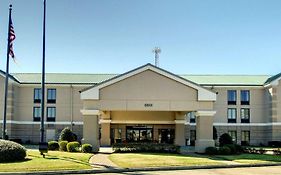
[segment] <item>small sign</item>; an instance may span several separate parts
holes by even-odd
[[[153,104],[149,103],[144,104],[144,107],[153,107]]]

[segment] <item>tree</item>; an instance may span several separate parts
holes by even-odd
[[[233,144],[232,138],[229,134],[225,133],[221,135],[219,139],[219,143],[221,147],[222,146],[229,144]]]
[[[70,142],[77,141],[77,136],[70,130],[71,129],[67,127],[63,129],[60,134],[59,139],[61,141],[66,141]]]

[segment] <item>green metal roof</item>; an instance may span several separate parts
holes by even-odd
[[[251,85],[253,86],[258,85],[262,85],[272,76],[266,75],[188,75],[178,75],[195,83],[202,85]],[[65,73],[46,73],[46,83],[61,84],[95,84],[109,79],[119,74],[85,74]],[[32,84],[41,82],[41,73],[14,73],[12,74],[20,83],[28,83]]]

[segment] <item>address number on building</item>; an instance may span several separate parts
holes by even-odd
[[[153,104],[147,103],[143,105],[145,106],[143,107],[153,107]]]

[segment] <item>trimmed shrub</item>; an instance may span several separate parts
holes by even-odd
[[[216,155],[218,151],[216,147],[207,147],[205,150],[205,154],[210,155]]]
[[[172,144],[156,143],[148,143],[142,142],[144,143],[117,143],[113,145],[113,150],[116,152],[150,152],[167,153],[178,153],[180,147]]]
[[[59,141],[66,141],[70,142],[77,141],[77,137],[76,134],[75,134],[70,130],[71,129],[67,127],[65,128],[61,131],[59,138]]]
[[[234,144],[227,144],[223,146],[230,148],[229,149],[231,150],[231,154],[236,154],[237,152],[236,148]]]
[[[79,152],[80,143],[78,142],[69,142],[66,147],[67,147],[67,151],[70,152]]]
[[[49,141],[48,144],[48,149],[51,150],[59,150],[59,143],[56,141]]]
[[[225,146],[221,147],[220,147],[218,151],[218,154],[225,155],[230,155],[231,153],[231,149],[229,147]]]
[[[262,148],[261,148],[257,150],[257,153],[260,154],[265,154],[266,152],[266,150]]]
[[[244,152],[244,149],[241,145],[235,144],[234,145],[236,149],[236,152],[239,154]]]
[[[92,145],[90,144],[83,144],[81,148],[81,151],[84,153],[91,153],[93,149]]]
[[[25,159],[26,155],[26,148],[21,145],[17,143],[10,141],[4,140],[0,140],[0,162],[10,162],[21,161]]]
[[[219,139],[219,143],[221,147],[222,146],[229,144],[233,144],[232,138],[229,134],[225,133],[221,135]]]
[[[62,151],[67,151],[67,147],[68,141],[60,141],[59,144],[59,150]]]
[[[281,149],[279,147],[278,149],[274,149],[273,152],[274,155],[281,155]]]

